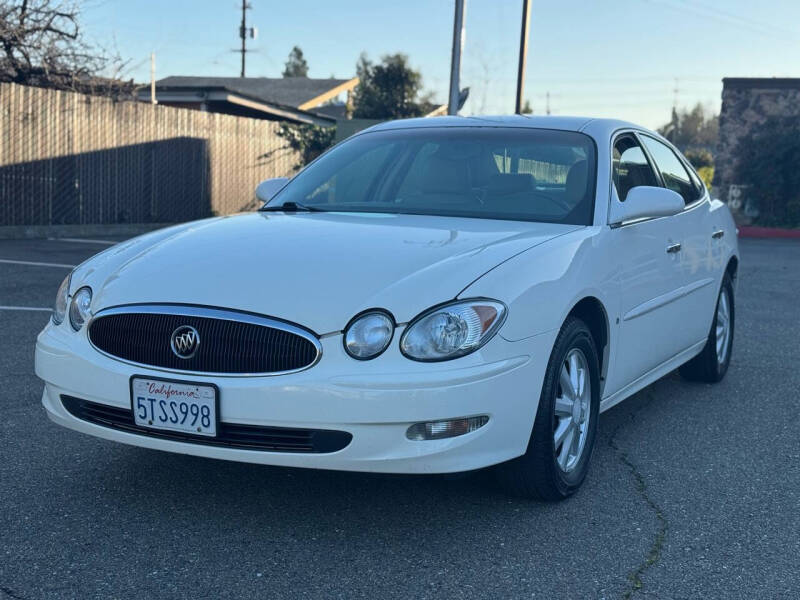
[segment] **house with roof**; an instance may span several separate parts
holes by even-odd
[[[159,104],[266,120],[276,120],[325,126],[335,125],[337,120],[345,119],[345,104],[330,103],[344,93],[348,98],[360,79],[356,77],[349,79],[318,79],[302,77],[273,78],[255,77],[212,77],[172,76],[156,81],[155,88],[156,99]],[[150,89],[140,89],[139,100],[150,101]]]

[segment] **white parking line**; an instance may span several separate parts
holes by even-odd
[[[23,311],[41,311],[52,312],[52,308],[34,307],[10,306],[0,306],[0,310]]]
[[[29,261],[25,261],[4,259],[0,259],[0,263],[7,264],[14,264],[32,266],[52,267],[63,268],[73,268],[77,265],[54,263],[37,262]]]
[[[111,245],[115,245],[120,242],[114,241],[93,239],[71,238],[46,238],[50,241],[60,241],[76,243],[87,243],[94,244]]]

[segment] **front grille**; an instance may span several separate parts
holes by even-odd
[[[179,371],[227,374],[269,374],[296,371],[310,366],[317,360],[321,348],[316,338],[310,333],[298,327],[275,320],[244,313],[196,307],[142,305],[115,308],[100,312],[91,322],[88,331],[91,342],[99,350],[124,360],[144,365]],[[173,350],[171,343],[173,332],[186,326],[194,328],[199,336],[199,343],[193,356],[186,358],[179,357]]]
[[[220,422],[217,429],[217,436],[212,438],[163,430],[156,430],[142,427],[135,424],[132,410],[100,404],[65,395],[61,395],[61,401],[66,410],[75,417],[88,422],[117,430],[169,440],[222,447],[279,452],[314,453],[329,453],[338,451],[346,447],[352,439],[352,434],[342,431],[253,426]]]

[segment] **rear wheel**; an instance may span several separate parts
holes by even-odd
[[[735,318],[733,286],[730,276],[726,273],[724,277],[718,298],[714,317],[706,343],[701,353],[680,368],[681,375],[688,380],[715,383],[721,380],[726,373],[730,362],[734,333]]]
[[[553,501],[563,499],[575,492],[585,479],[596,436],[599,411],[599,365],[596,348],[591,333],[583,321],[572,317],[567,320],[559,334],[549,361],[532,432],[526,453],[520,457],[495,467],[498,480],[507,491],[516,495]]]

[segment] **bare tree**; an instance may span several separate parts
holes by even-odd
[[[482,41],[477,41],[467,47],[467,52],[469,59],[467,63],[467,73],[465,78],[471,82],[471,87],[475,90],[475,94],[471,96],[471,106],[474,114],[486,114],[489,109],[488,103],[490,90],[495,94],[498,83],[497,73],[502,72],[506,64],[495,52],[488,53]],[[479,105],[475,108],[475,103],[479,98]]]
[[[110,68],[119,73],[121,62],[118,57],[109,56],[105,51],[86,42],[79,27],[79,4],[73,0],[0,0],[0,81],[119,97],[130,96],[134,89],[133,82],[124,82],[112,77],[104,77],[100,74]]]

